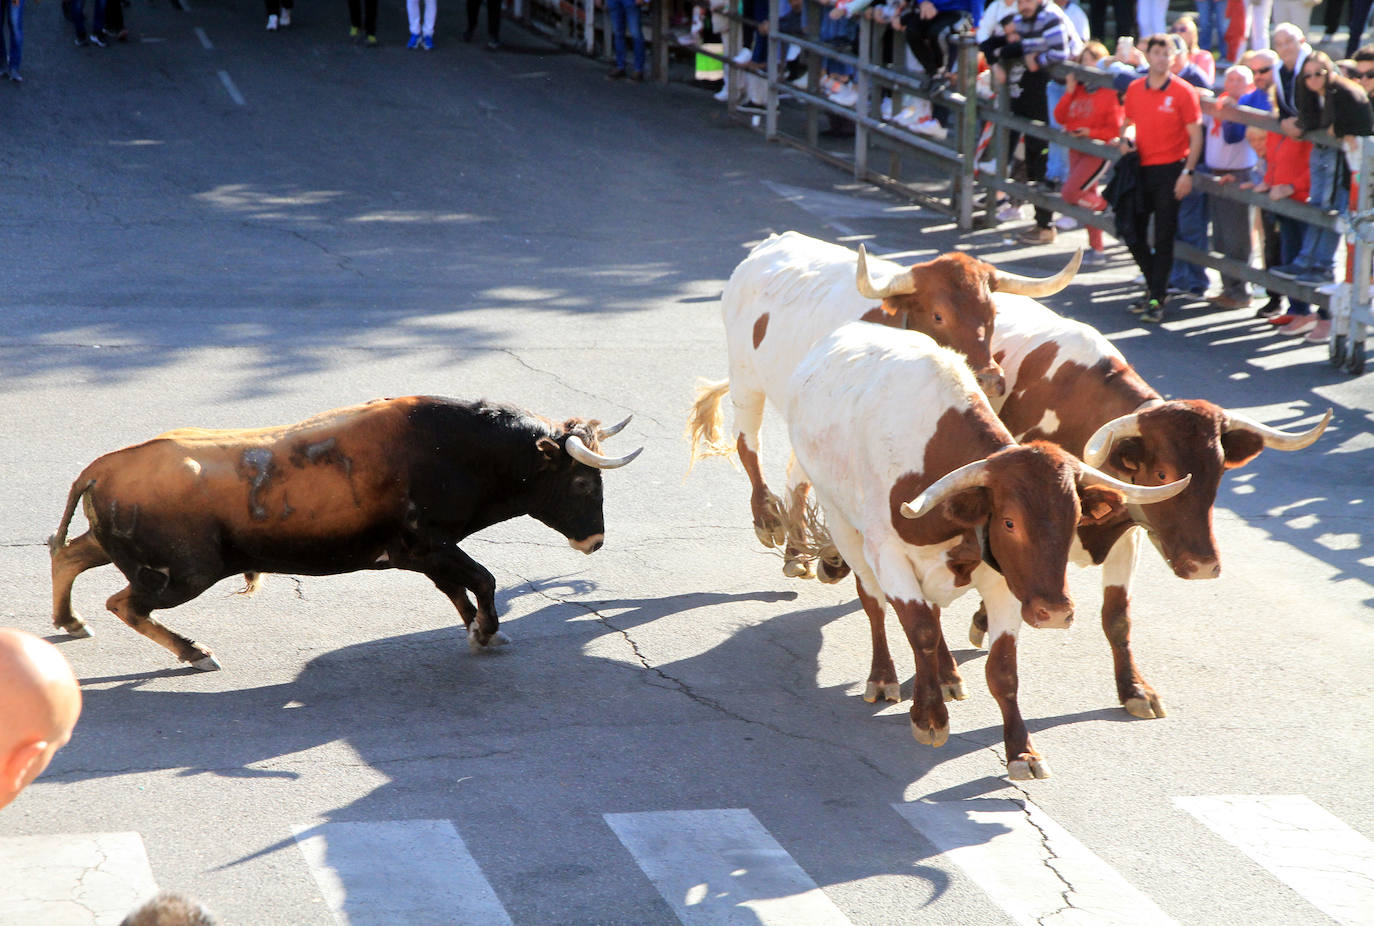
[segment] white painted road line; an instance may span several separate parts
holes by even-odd
[[[685,926],[841,926],[850,922],[748,810],[717,809],[693,811],[604,814],[605,820]]]
[[[1156,926],[1175,922],[1035,804],[1018,799],[981,798],[955,801],[902,803],[892,805],[909,823],[961,869],[1017,923],[1029,926]]]
[[[1173,802],[1248,856],[1313,905],[1342,926],[1369,926],[1374,923],[1374,843],[1304,796],[1262,796],[1232,795],[1220,796],[1176,797]]]
[[[213,46],[207,35],[202,27],[195,27],[193,31],[206,51],[207,50],[213,50]]]
[[[452,823],[447,820],[404,820],[396,821],[328,823],[315,826],[293,825],[293,833],[325,900],[340,926],[381,926],[437,924],[448,926],[505,926],[512,921]]]
[[[218,73],[223,84],[231,99],[238,105],[245,105],[245,100],[226,71],[221,70]]]
[[[117,926],[132,909],[157,892],[144,843],[137,832],[0,837],[0,922],[8,926]]]

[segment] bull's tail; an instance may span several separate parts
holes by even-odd
[[[77,506],[82,497],[94,486],[96,480],[92,478],[84,481],[79,479],[71,486],[62,518],[58,528],[54,535],[50,536],[47,541],[51,555],[66,546],[69,527]]]
[[[733,459],[736,449],[735,443],[726,434],[722,412],[723,401],[730,388],[730,380],[725,379],[715,382],[704,380],[698,381],[696,397],[687,424],[685,436],[690,443],[689,474],[699,457],[722,456]]]

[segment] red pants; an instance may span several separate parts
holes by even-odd
[[[1061,189],[1061,197],[1069,205],[1080,205],[1095,211],[1103,211],[1106,207],[1106,203],[1097,192],[1097,185],[1108,166],[1105,160],[1071,149],[1067,152],[1070,160],[1068,176]],[[1087,229],[1090,247],[1095,251],[1102,251],[1104,246],[1102,229],[1089,225]]]

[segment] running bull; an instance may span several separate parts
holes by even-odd
[[[71,608],[71,586],[80,572],[113,562],[130,583],[106,603],[126,624],[200,670],[221,668],[210,650],[161,625],[150,613],[188,602],[225,577],[243,572],[252,590],[262,572],[331,575],[366,569],[404,569],[425,575],[455,604],[474,650],[509,642],[498,628],[494,576],[457,546],[464,538],[490,525],[527,514],[566,536],[574,548],[590,555],[604,542],[601,470],[627,465],[643,448],[616,459],[602,455],[599,446],[630,420],[602,430],[597,421],[574,418],[559,424],[509,405],[414,396],[379,400],[323,413],[293,425],[247,430],[180,429],[102,456],[85,468],[71,488],[59,528],[50,541],[54,626],[80,638],[91,633]],[[77,503],[82,503],[90,530],[68,543],[66,538]]]

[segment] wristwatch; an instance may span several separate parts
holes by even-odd
[[[1186,176],[1190,176],[1193,172],[1193,168],[1184,167],[1181,172],[1181,175]]]

